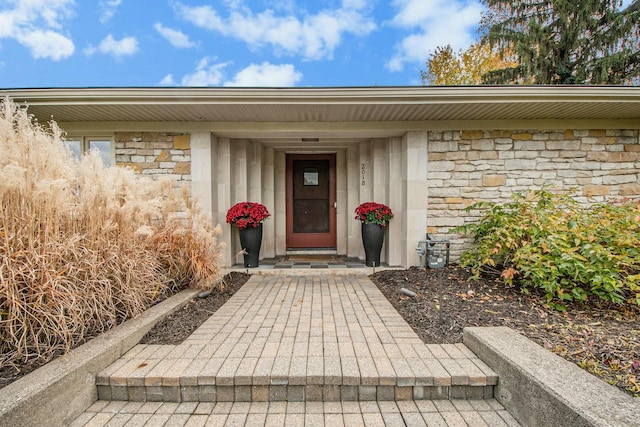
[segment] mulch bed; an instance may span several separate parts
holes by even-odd
[[[470,271],[456,266],[450,266],[442,270],[413,268],[406,270],[390,270],[378,272],[370,277],[391,303],[426,343],[462,343],[462,328],[469,326],[508,326],[556,354],[578,365],[632,395],[640,398],[640,307],[634,306],[619,307],[602,305],[588,308],[577,304],[569,305],[566,313],[557,312],[546,306],[542,295],[526,294],[516,287],[507,287],[498,280],[486,277],[477,281],[469,280]],[[402,287],[416,293],[416,297],[410,297],[398,292]]]
[[[249,274],[238,272],[230,272],[222,279],[222,287],[215,289],[205,297],[201,298],[197,297],[188,302],[188,303],[156,324],[143,338],[140,343],[143,344],[180,344],[217,310],[250,278]]]

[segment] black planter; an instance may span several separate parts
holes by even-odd
[[[362,239],[365,251],[366,259],[366,266],[374,267],[380,265],[380,255],[384,240],[384,236],[385,228],[377,224],[371,223],[363,223],[361,225],[361,229]]]
[[[261,246],[262,236],[262,223],[257,227],[250,227],[239,229],[239,233],[241,246],[244,251],[244,268],[254,268],[259,266],[259,254]]]

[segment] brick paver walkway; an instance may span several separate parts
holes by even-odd
[[[425,345],[366,276],[328,275],[255,275],[219,310],[183,343],[175,346],[137,345],[98,377],[99,401],[76,421],[76,425],[363,425],[518,425],[513,419],[491,396],[498,376],[463,345]]]

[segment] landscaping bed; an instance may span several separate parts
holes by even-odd
[[[222,288],[209,293],[206,297],[196,297],[155,325],[153,329],[144,336],[140,343],[143,344],[178,344],[183,341],[216,311],[250,278],[249,274],[238,272],[230,272],[222,279]]]
[[[598,377],[636,397],[640,397],[640,308],[632,305],[621,306],[605,305],[587,307],[576,304],[568,304],[566,313],[555,311],[546,306],[541,295],[527,295],[517,287],[507,287],[498,280],[484,277],[477,281],[469,280],[470,271],[456,266],[451,266],[442,270],[413,268],[406,270],[390,270],[378,272],[370,277],[417,334],[427,343],[462,343],[462,329],[468,326],[508,326],[554,353],[580,366]],[[409,297],[398,292],[401,287],[416,293],[416,297]]]

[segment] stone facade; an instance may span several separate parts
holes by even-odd
[[[508,200],[512,193],[551,184],[561,191],[575,189],[577,198],[584,203],[603,201],[611,197],[640,197],[640,146],[638,130],[576,130],[535,131],[529,130],[510,131],[446,131],[429,133],[427,177],[428,181],[427,208],[427,231],[439,238],[452,239],[452,258],[457,259],[467,243],[464,239],[448,234],[448,229],[479,219],[472,213],[466,213],[463,209],[477,201],[503,202]]]
[[[417,265],[414,247],[424,236],[424,231],[452,241],[451,259],[455,262],[470,240],[449,233],[449,228],[478,220],[477,212],[464,212],[465,208],[477,201],[505,202],[513,193],[550,184],[561,190],[574,190],[581,202],[603,201],[612,197],[640,197],[640,143],[638,130],[571,130],[484,130],[409,132],[402,138],[375,140],[337,151],[338,235],[349,237],[338,241],[338,252],[362,257],[359,230],[352,218],[352,208],[362,201],[373,200],[389,204],[397,214],[390,227],[385,261],[393,265]],[[172,180],[176,186],[187,185],[212,213],[214,221],[223,222],[225,212],[234,200],[257,200],[267,204],[275,218],[266,225],[263,251],[266,257],[285,252],[285,154],[247,140],[231,140],[213,137],[208,131],[194,134],[141,132],[120,132],[115,134],[116,163],[157,179],[162,177]],[[223,236],[229,248],[229,259],[234,255],[235,236]],[[367,183],[361,182],[361,172],[366,169]],[[193,163],[191,154],[192,148],[199,153]]]
[[[178,183],[191,181],[191,147],[189,134],[158,133],[150,132],[117,132],[115,136],[115,156],[117,165],[129,167],[141,174],[150,176],[155,179],[161,177]]]

